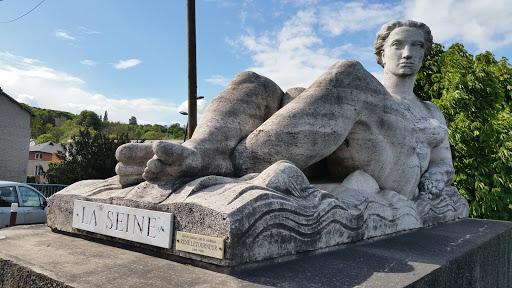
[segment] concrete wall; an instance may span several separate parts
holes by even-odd
[[[26,182],[27,172],[29,145],[31,129],[30,126],[31,116],[29,112],[21,107],[0,91],[0,180],[4,180],[20,182]]]

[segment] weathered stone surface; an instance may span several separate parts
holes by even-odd
[[[49,200],[48,225],[56,230],[105,238],[72,228],[72,205],[74,199],[175,213],[174,233],[182,231],[225,239],[225,255],[221,260],[171,249],[159,249],[160,252],[199,260],[220,265],[230,266],[318,249],[392,233],[432,225],[436,223],[467,217],[468,209],[466,200],[452,187],[446,190],[444,195],[433,200],[423,196],[413,201],[393,191],[386,190],[375,192],[372,188],[356,189],[350,179],[364,179],[364,171],[349,178],[348,185],[339,184],[335,193],[329,193],[310,185],[301,171],[289,162],[280,161],[259,174],[253,174],[241,179],[216,176],[207,176],[173,185],[164,186],[145,182],[137,186],[121,189],[117,177],[102,181],[83,181],[73,185],[52,196]]]
[[[145,166],[143,178],[154,183],[189,177],[214,175],[229,176],[242,176],[252,173],[260,173],[278,161],[287,160],[303,171],[318,170],[317,176],[327,177],[332,182],[341,182],[353,172],[361,170],[374,179],[381,190],[392,190],[410,199],[417,197],[421,192],[438,197],[453,181],[454,174],[444,117],[435,105],[419,100],[413,92],[415,76],[432,45],[432,37],[429,29],[425,24],[408,20],[390,22],[382,27],[375,43],[375,52],[378,63],[384,67],[384,80],[382,84],[355,60],[343,60],[334,64],[308,88],[292,88],[285,93],[271,80],[252,72],[244,72],[235,77],[226,90],[214,98],[206,110],[192,138],[183,144],[156,142],[152,148],[155,156],[144,164],[151,152],[148,145],[137,148],[133,143],[121,148],[118,152],[120,181],[123,187],[142,180],[136,176]]]

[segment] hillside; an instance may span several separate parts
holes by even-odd
[[[92,111],[84,110],[78,115],[69,112],[33,107],[21,102],[36,115],[32,120],[31,138],[36,140],[37,144],[51,141],[59,143],[64,142],[77,134],[80,129],[88,129],[94,133],[100,132],[101,134],[113,137],[120,135],[127,134],[130,139],[183,139],[185,132],[185,128],[176,123],[167,126],[167,125],[152,124],[138,125],[135,117],[129,119],[130,124],[126,124],[118,122],[112,122],[108,121],[108,113],[106,110],[104,116],[99,115]]]

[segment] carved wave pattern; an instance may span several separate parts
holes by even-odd
[[[309,206],[309,211],[304,211],[303,199],[291,197],[287,206],[275,209],[267,209],[255,218],[246,228],[241,231],[240,244],[259,243],[264,245],[273,244],[266,241],[269,235],[280,235],[279,239],[283,239],[288,243],[290,239],[297,242],[305,249],[309,247],[325,247],[355,241],[402,230],[420,227],[421,221],[412,205],[397,207],[401,203],[390,203],[383,198],[367,200],[359,207],[358,203],[351,202],[350,198],[340,201],[334,198],[320,196],[328,193],[318,190],[315,194],[318,201],[316,205]],[[269,199],[266,201],[258,204],[262,206],[276,205],[275,200]]]
[[[420,196],[416,203],[418,208],[418,214],[422,216],[423,220],[423,226],[433,225],[433,224],[459,218],[463,218],[468,217],[468,209],[469,207],[466,199],[461,195],[460,195],[455,187],[452,186],[445,189],[444,195],[437,198],[429,200],[428,198]]]
[[[242,182],[227,181],[221,190],[218,185],[224,181],[213,181],[214,185],[208,188],[202,186],[204,192],[209,192],[207,202],[199,201],[199,194],[190,193],[186,200],[207,206],[211,203],[219,204],[218,198],[225,201],[225,210],[232,224],[230,248],[243,247],[254,247],[253,251],[266,251],[256,258],[262,259],[298,252],[322,248],[430,225],[467,216],[467,202],[454,188],[449,190],[442,196],[432,200],[420,197],[413,202],[392,191],[381,191],[377,195],[349,189],[338,197],[310,186],[304,193],[305,197],[298,197],[282,193],[269,188]],[[231,257],[245,257],[242,255],[231,255]],[[243,249],[233,249],[237,251],[243,251]]]

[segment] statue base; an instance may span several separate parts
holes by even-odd
[[[462,219],[424,229],[420,229],[354,245],[348,244],[326,249],[321,253],[311,252],[297,255],[292,259],[260,262],[241,267],[225,268],[216,272],[156,257],[154,253],[140,253],[132,251],[123,245],[105,245],[98,241],[89,241],[52,232],[43,225],[24,225],[0,229],[0,287],[220,287],[430,287],[511,287],[512,283],[512,226],[512,222],[474,219]]]
[[[442,196],[432,199],[422,195],[412,201],[392,191],[372,191],[373,188],[355,189],[348,177],[343,183],[309,185],[291,177],[268,179],[265,172],[258,175],[248,175],[239,179],[216,176],[209,176],[191,180],[183,180],[169,184],[153,184],[145,182],[133,187],[121,188],[118,176],[105,180],[89,180],[76,183],[50,197],[48,205],[48,224],[53,230],[103,239],[146,249],[169,255],[222,266],[232,266],[326,248],[342,244],[427,226],[468,216],[468,204],[455,187],[447,187]],[[73,227],[74,205],[76,200],[172,213],[174,220],[169,248],[163,248],[79,229]],[[195,235],[212,237],[223,242],[223,251],[218,258],[204,253],[192,252],[177,247],[179,239],[177,232],[191,233]],[[357,178],[353,183],[360,183],[362,178]],[[275,188],[281,187],[279,192]]]

